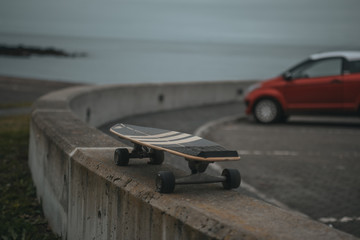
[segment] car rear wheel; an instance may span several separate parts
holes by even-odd
[[[281,110],[278,104],[278,103],[273,100],[269,99],[262,99],[255,104],[254,109],[254,116],[257,122],[264,123],[272,123],[276,122],[280,119],[281,115]]]

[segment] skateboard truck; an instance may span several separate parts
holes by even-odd
[[[161,193],[171,193],[175,190],[175,185],[197,184],[216,183],[221,182],[225,190],[226,189],[231,189],[240,187],[241,177],[239,171],[236,169],[224,169],[221,176],[211,176],[204,173],[209,163],[205,163],[201,161],[195,161],[186,159],[188,162],[189,167],[192,173],[188,176],[176,178],[172,172],[168,171],[161,171],[157,174],[156,181],[156,190]]]
[[[163,163],[164,159],[164,152],[159,150],[154,149],[150,149],[145,146],[140,145],[138,144],[134,144],[134,148],[131,152],[126,148],[119,148],[115,150],[114,156],[114,160],[117,166],[127,166],[130,158],[149,158],[150,160],[147,164],[160,165]]]
[[[196,173],[198,174],[193,174],[175,179],[175,184],[178,185],[193,184],[212,183],[223,182],[227,179],[223,176],[219,176],[219,177],[212,176],[202,173]]]
[[[109,131],[123,139],[128,140],[134,144],[133,150],[131,152],[126,148],[119,148],[115,150],[114,159],[117,166],[127,166],[130,158],[148,158],[151,160],[147,163],[158,165],[162,164],[164,160],[164,151],[184,158],[188,161],[188,166],[192,173],[188,176],[176,178],[172,172],[166,171],[161,171],[157,174],[156,181],[156,190],[161,193],[170,193],[174,191],[175,185],[191,184],[214,183],[220,182],[226,190],[239,187],[241,181],[241,177],[239,171],[235,169],[224,169],[221,176],[211,176],[204,173],[210,163],[221,161],[236,161],[240,159],[238,155],[237,151],[230,151],[216,143],[207,140],[197,136],[179,132],[153,128],[144,127],[120,123],[111,127]]]
[[[167,171],[161,171],[157,174],[156,179],[156,190],[161,193],[171,193],[175,190],[175,185],[197,184],[216,183],[222,183],[224,189],[231,189],[240,187],[241,177],[239,171],[236,169],[224,169],[221,176],[214,176],[208,175],[204,173],[211,162],[198,161],[187,159],[188,163],[188,166],[191,171],[191,174],[183,177],[175,178],[173,172]],[[147,163],[151,164],[160,165],[164,160],[164,152],[159,150],[151,149],[134,143],[134,147],[131,152],[126,148],[116,148],[114,155],[114,159],[115,163],[119,166],[127,166],[130,158],[148,158],[151,160]]]

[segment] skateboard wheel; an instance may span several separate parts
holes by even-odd
[[[114,157],[115,164],[119,166],[127,166],[129,162],[129,153],[128,149],[124,148],[119,148],[115,150]]]
[[[175,177],[173,173],[168,171],[161,171],[157,174],[156,181],[156,191],[162,193],[171,193],[174,191],[175,185]]]
[[[152,149],[150,151],[150,161],[147,163],[155,165],[161,165],[163,163],[164,159],[164,152],[160,150]]]
[[[226,180],[223,182],[222,182],[224,189],[230,189],[237,188],[240,186],[241,180],[240,172],[236,169],[224,169],[221,175],[226,177]]]

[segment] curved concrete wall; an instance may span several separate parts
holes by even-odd
[[[128,85],[76,87],[52,93],[41,98],[34,104],[30,129],[29,163],[35,185],[45,213],[54,231],[66,239],[305,239],[353,239],[350,235],[337,231],[298,215],[241,195],[234,191],[223,191],[218,185],[194,186],[188,189],[179,187],[174,194],[165,195],[154,192],[154,177],[157,171],[166,169],[183,174],[169,165],[151,166],[140,160],[133,160],[130,167],[118,167],[113,164],[113,150],[122,144],[93,127],[119,118],[135,114],[240,100],[242,91],[250,82],[224,82]]]
[[[244,88],[252,82],[243,82],[229,81],[227,82],[188,83],[151,84],[113,86],[98,87],[86,89],[84,93],[76,96],[70,102],[70,106],[73,111],[79,118],[92,126],[99,126],[112,120],[131,115],[181,108],[197,106],[208,104],[241,100]]]

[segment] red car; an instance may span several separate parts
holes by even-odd
[[[360,51],[341,51],[336,52],[328,52],[311,55],[308,59],[290,69],[280,76],[251,86],[247,90],[245,94],[246,114],[253,114],[256,121],[263,123],[270,123],[282,121],[286,121],[289,116],[293,114],[317,114],[321,113],[342,114],[359,114],[360,106]]]

